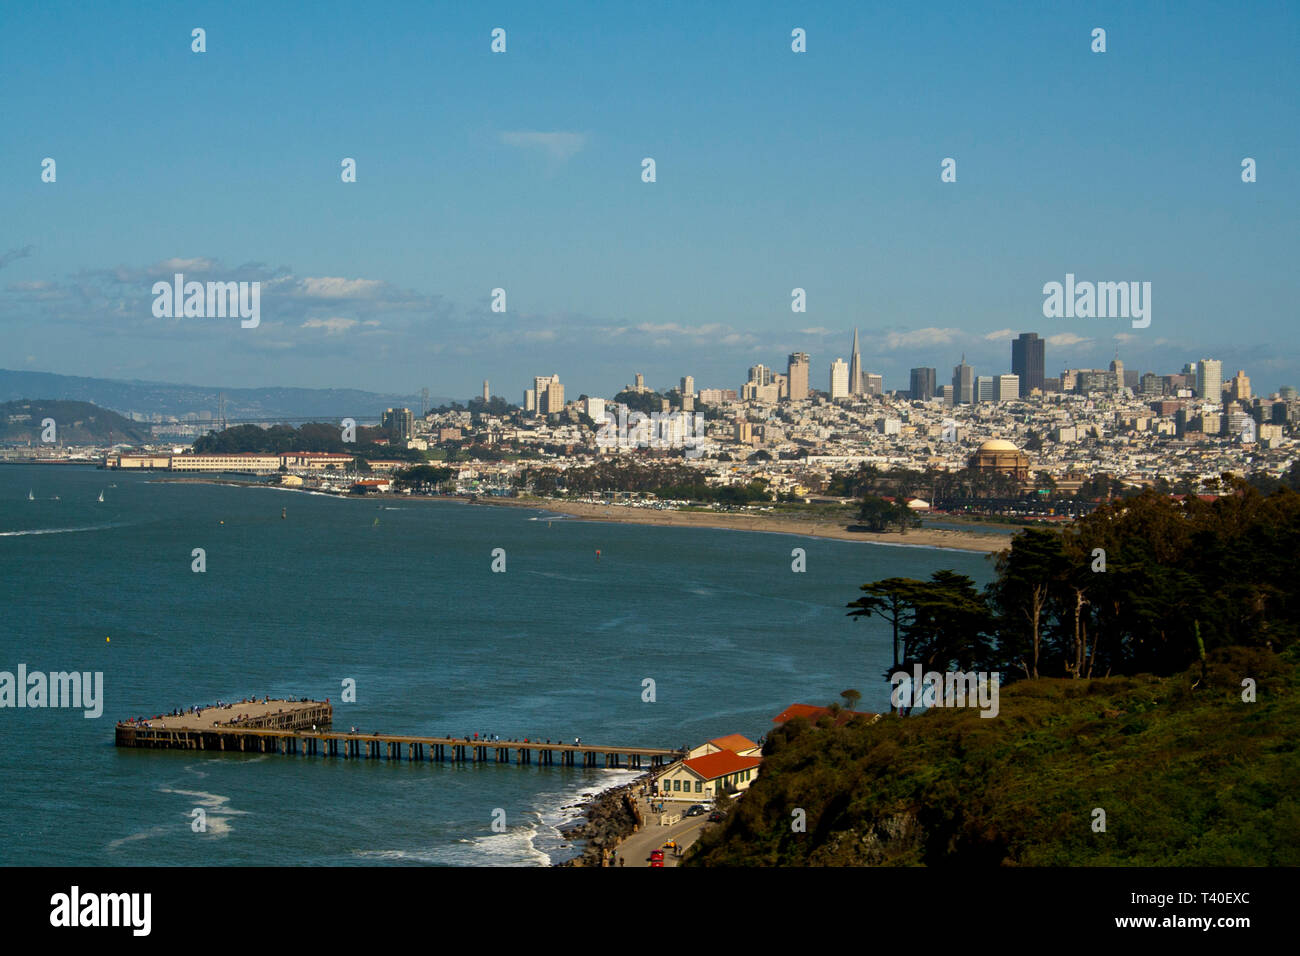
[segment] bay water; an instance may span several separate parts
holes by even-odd
[[[113,744],[115,720],[250,696],[331,698],[336,729],[432,735],[524,737],[629,746],[678,747],[732,732],[756,738],[773,728],[772,717],[793,702],[828,704],[848,687],[862,692],[859,710],[887,709],[891,634],[880,620],[850,620],[843,609],[864,582],[891,576],[923,577],[945,567],[988,581],[993,565],[983,554],[774,534],[577,521],[543,511],[442,500],[343,498],[277,489],[174,482],[80,466],[0,466],[0,670],[103,672],[103,714],[90,720],[79,709],[0,708],[0,865],[545,865],[577,854],[558,832],[583,796],[633,778],[629,770],[420,763],[117,749]],[[806,551],[806,572],[791,571],[795,547]],[[356,703],[339,701],[346,679],[355,680]],[[490,570],[497,548],[505,550],[505,573]],[[203,833],[192,828],[196,808],[207,817]],[[499,810],[505,813],[506,833],[492,831]],[[201,547],[207,570],[191,570]]]

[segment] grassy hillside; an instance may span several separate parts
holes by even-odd
[[[1294,647],[1281,656],[1260,649],[1226,648],[1211,654],[1203,678],[1200,666],[1168,678],[1140,676],[1085,680],[1039,679],[1002,688],[999,717],[982,719],[974,709],[937,710],[906,718],[887,716],[872,724],[818,729],[796,720],[771,735],[760,775],[722,826],[704,836],[686,865],[1072,865],[1175,866],[1300,865],[1300,803],[1294,783],[1300,776],[1300,653]],[[1258,682],[1256,703],[1243,703],[1241,681],[1248,676]],[[792,832],[792,810],[806,810],[806,833]],[[1093,809],[1106,812],[1106,833],[1093,832]]]
[[[149,429],[114,412],[86,402],[51,400],[19,400],[0,404],[0,441],[41,443],[42,420],[49,418],[55,421],[57,441],[62,444],[99,444],[144,442],[149,440]]]

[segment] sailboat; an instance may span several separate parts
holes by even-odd
[[[103,490],[101,490],[97,499],[99,503],[103,503],[104,501],[104,497]]]
[[[30,488],[29,493],[26,500],[34,501],[35,499],[33,492]]]

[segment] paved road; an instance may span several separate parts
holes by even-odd
[[[627,857],[625,866],[649,867],[650,851],[662,847],[664,843],[675,839],[684,850],[696,841],[704,826],[713,826],[707,823],[707,816],[684,817],[678,823],[663,827],[657,823],[660,814],[649,812],[647,801],[637,800],[643,817],[651,823],[641,831],[632,835],[619,846],[618,855]],[[682,801],[668,801],[671,813],[683,813],[692,804]],[[665,850],[664,867],[677,866],[677,861],[670,850]]]

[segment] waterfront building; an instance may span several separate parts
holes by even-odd
[[[746,790],[755,778],[762,761],[761,756],[743,756],[729,750],[720,751],[686,759],[672,765],[656,779],[660,796],[665,799],[700,802],[728,792]]]

